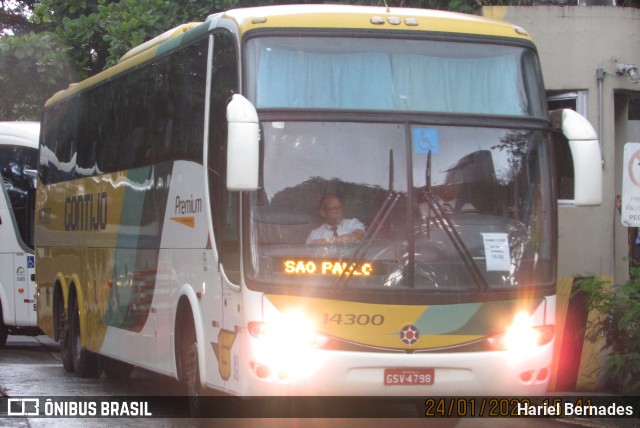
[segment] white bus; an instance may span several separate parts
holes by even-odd
[[[2,182],[0,197],[0,347],[5,346],[9,334],[24,335],[35,335],[40,334],[36,312],[35,261],[34,248],[34,222],[36,175],[38,159],[39,122],[0,122],[0,174]]]
[[[200,394],[210,388],[236,395],[526,395],[544,393],[549,382],[555,331],[557,225],[551,137],[554,128],[564,130],[574,151],[577,205],[600,204],[602,190],[599,144],[590,124],[571,111],[548,112],[535,46],[523,28],[467,15],[425,10],[325,5],[252,8],[229,11],[172,30],[128,52],[116,66],[53,96],[45,105],[38,177],[37,274],[40,328],[62,342],[64,368],[84,376],[96,374],[99,359],[108,373],[124,376],[135,365],[184,381],[197,414]],[[314,246],[309,234],[329,218],[329,211],[345,215],[359,232],[345,240],[343,230]],[[448,210],[446,190],[454,184],[465,203]],[[332,207],[318,205],[325,194],[335,195]]]

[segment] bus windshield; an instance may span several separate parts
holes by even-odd
[[[250,249],[244,262],[248,287],[289,287],[307,292],[338,288],[368,291],[479,292],[553,286],[555,278],[552,189],[549,177],[549,130],[536,117],[546,115],[539,93],[540,73],[535,53],[523,47],[438,41],[361,39],[264,37],[248,41],[249,82],[257,82],[248,92],[262,117],[263,153],[261,190],[250,195],[245,230]],[[469,120],[480,113],[497,118],[493,121]],[[384,114],[370,115],[371,111],[384,110]],[[341,223],[334,232],[330,223]]]
[[[255,101],[257,108],[336,109],[460,113],[491,115],[545,117],[546,110],[536,56],[531,49],[518,46],[428,40],[360,38],[348,37],[261,37],[252,39],[247,44],[248,67],[249,97]]]
[[[245,264],[249,266],[248,279],[264,285],[302,287],[335,287],[387,291],[406,289],[429,291],[484,291],[553,284],[555,273],[553,260],[551,187],[547,175],[548,139],[544,131],[454,126],[430,126],[400,123],[320,122],[293,121],[289,122],[263,122],[264,144],[263,188],[251,195],[248,226],[251,251]],[[359,237],[343,242],[325,234],[325,239],[316,240],[312,230],[327,226],[328,210],[339,211],[343,221],[352,221],[365,232]],[[324,194],[337,195],[337,206],[323,207],[320,202]]]

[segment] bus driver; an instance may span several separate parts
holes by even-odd
[[[365,225],[356,218],[348,219],[343,218],[344,212],[342,200],[336,194],[327,193],[320,198],[319,207],[319,213],[324,221],[322,225],[311,231],[307,239],[306,243],[310,245],[322,245],[340,243],[351,243],[356,242],[364,236],[365,230]]]

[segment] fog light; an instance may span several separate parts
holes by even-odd
[[[542,368],[538,373],[536,380],[540,382],[547,380],[547,379],[549,375],[549,369],[547,368]]]
[[[277,376],[278,380],[281,381],[286,381],[289,376],[289,373],[285,371],[280,371]]]
[[[270,374],[270,370],[267,366],[259,364],[253,364],[252,362],[252,367],[254,372],[257,377],[261,379],[265,379],[269,378]]]
[[[527,371],[520,374],[520,380],[525,383],[529,383],[532,380],[534,371],[532,370],[528,371]]]

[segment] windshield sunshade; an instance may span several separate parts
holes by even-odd
[[[540,98],[529,98],[528,94],[538,94],[537,65],[529,51],[519,47],[449,42],[405,40],[310,38],[299,39],[279,37],[252,39],[248,45],[250,68],[249,82],[255,82],[255,86],[248,89],[258,108],[387,110],[421,112],[460,113],[514,116],[539,116],[545,113]]]

